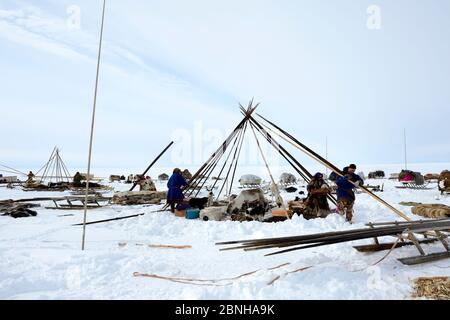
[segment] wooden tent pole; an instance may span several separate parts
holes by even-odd
[[[217,195],[216,199],[218,200],[224,189],[225,187],[226,193],[228,193],[229,180],[229,176],[237,155],[239,154],[240,147],[242,144],[245,134],[247,126],[246,122],[243,127],[240,131],[240,133],[236,140],[237,144],[233,155],[233,158],[227,171],[224,181],[218,194]],[[229,159],[227,159],[224,164],[223,170],[225,168],[227,163]],[[229,156],[233,153],[231,150]],[[226,197],[228,195],[226,194],[225,194]]]
[[[57,153],[56,153],[55,153],[53,158],[52,161],[51,168],[51,172],[49,180],[50,184],[54,176],[55,168],[57,164]],[[57,148],[56,151],[57,152]]]
[[[407,153],[406,132],[406,128],[404,128],[404,154],[405,166],[405,170],[408,170]]]
[[[70,174],[63,160],[61,158],[62,169],[63,167],[64,174],[70,183],[71,178]]]
[[[252,117],[250,120],[256,127],[256,128],[266,139],[281,155],[300,175],[305,181],[307,184],[312,178],[312,174],[293,157],[287,150],[272,137],[258,121]],[[333,204],[337,206],[337,201],[334,196],[330,193],[328,193],[327,197]]]
[[[250,121],[250,126],[254,135],[257,145],[259,151],[265,164],[266,168],[267,169],[274,188],[276,193],[275,197],[276,196],[277,203],[281,208],[283,205],[282,198],[281,198],[279,190],[277,185],[270,170],[268,163],[261,147],[252,123]]]
[[[198,187],[203,178],[203,182],[197,192],[195,196],[195,197],[199,197],[198,196],[201,191],[201,190],[207,181],[209,177],[214,171],[220,160],[225,154],[227,150],[224,150],[223,154],[215,160],[205,172],[204,176],[199,178],[197,186]],[[242,127],[241,129],[234,139],[233,145],[230,150],[229,154],[224,164],[223,169],[226,166],[226,162],[227,162],[235,147],[236,143],[240,138],[244,129]],[[219,175],[219,177],[222,172],[222,169]],[[246,123],[243,127],[245,128]]]
[[[312,177],[312,174],[294,158],[291,154],[270,135],[258,121],[252,117],[250,120],[256,127],[259,131],[273,147],[279,151],[282,156],[292,165],[305,181],[306,182],[308,183]],[[286,159],[286,155],[299,167],[297,168],[296,169],[288,159]]]
[[[230,143],[242,127],[245,121],[245,119],[243,119],[236,127],[233,131],[227,138],[220,146],[211,156],[199,169],[193,176],[189,183],[189,184],[185,189],[185,191],[188,191],[194,184],[196,180],[201,174],[209,165],[210,163],[221,156],[225,152],[228,147]]]
[[[25,175],[26,177],[27,173],[26,175],[25,173],[10,167],[4,165],[0,165],[0,166],[11,170],[14,171],[15,174]]]
[[[244,142],[245,137],[245,133],[248,127],[248,121],[245,125],[243,130],[244,130],[241,141],[239,146],[239,150],[237,150],[237,154],[235,159],[232,163],[230,167],[231,170],[234,161],[234,167],[233,172],[231,176],[231,179],[226,178],[227,184],[226,188],[227,186],[226,192],[227,192],[226,196],[228,197],[231,195],[232,191],[233,184],[236,174],[236,172],[239,160]]]
[[[52,162],[53,158],[56,149],[56,145],[53,149],[49,159],[46,164],[47,165],[44,165],[45,168],[40,180],[39,183],[40,185],[43,181],[43,180],[46,176],[49,169],[50,163]],[[40,171],[43,169],[41,168],[39,171]],[[36,174],[37,176],[37,173]]]
[[[84,207],[83,231],[82,236],[82,250],[85,251],[86,226],[87,218],[87,210],[89,187],[90,177],[92,149],[94,133],[97,98],[98,88],[100,69],[102,45],[105,15],[106,1],[107,0],[103,0],[102,18],[101,25],[99,44],[97,64],[96,79],[95,83],[94,96],[91,124],[88,160],[88,164],[86,181],[86,185]]]
[[[55,148],[56,148],[56,146],[53,150],[49,159],[36,173],[36,177],[43,169],[46,169],[51,158],[53,154]]]
[[[194,182],[200,175],[205,169],[206,167],[210,168],[218,159],[223,156],[231,142],[235,137],[239,131],[243,128],[243,125],[247,122],[249,118],[259,105],[258,103],[255,107],[252,107],[253,99],[249,105],[248,112],[246,112],[245,116],[232,132],[213,155],[207,160],[193,176],[188,186],[184,189],[185,193],[192,188]],[[195,191],[193,189],[189,195]]]
[[[241,139],[244,130],[240,130],[239,134],[235,140],[234,139],[233,145],[222,167],[217,176],[218,179],[213,183],[212,189],[214,189],[218,182],[222,174],[225,169],[226,165],[228,162],[234,149],[237,149],[236,145]]]

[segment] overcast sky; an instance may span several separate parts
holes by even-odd
[[[364,164],[403,162],[403,128],[407,129],[409,162],[450,162],[450,133],[448,126],[450,115],[450,2],[440,0],[418,1],[335,1],[265,1],[259,0],[191,1],[107,0],[107,6],[93,155],[93,167],[144,167],[173,139],[177,139],[176,147],[161,160],[161,165],[199,165],[225,135],[241,118],[237,103],[247,104],[252,97],[261,104],[258,110],[320,153],[325,155],[325,141],[328,136],[328,157],[339,165],[352,162]],[[50,0],[30,1],[0,0],[0,106],[1,114],[0,163],[16,167],[38,167],[44,163],[55,145],[62,149],[62,156],[70,167],[86,166],[101,10],[101,0]],[[179,153],[187,144],[191,154]]]

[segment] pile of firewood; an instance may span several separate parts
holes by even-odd
[[[15,202],[12,200],[8,200],[6,201],[1,201],[0,204],[0,215],[5,216],[10,216],[14,218],[22,218],[26,217],[37,216],[37,212],[35,211],[30,209],[30,208],[39,207],[40,205],[33,204],[29,203],[19,203]]]
[[[147,191],[139,191],[137,192],[120,192],[115,194],[112,199],[112,203],[122,205],[131,205],[152,204],[160,204],[162,200],[167,198],[167,192]]]

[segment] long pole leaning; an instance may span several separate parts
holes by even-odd
[[[91,123],[90,140],[89,145],[88,160],[88,164],[86,182],[85,198],[84,205],[83,231],[82,238],[82,250],[85,251],[86,226],[87,216],[87,208],[90,178],[91,161],[93,140],[95,123],[95,116],[96,112],[97,98],[99,78],[101,57],[103,36],[104,24],[105,16],[106,0],[103,0],[103,5],[101,26],[100,35],[98,55],[97,63],[96,80],[95,85],[93,106]]]
[[[406,128],[404,128],[404,156],[405,166],[405,170],[408,170],[407,157],[407,147],[406,132]]]
[[[174,141],[172,141],[152,162],[143,173],[141,176],[145,176],[147,173],[153,166],[165,153],[174,143]],[[135,182],[130,190],[129,190],[130,192],[134,190],[137,185],[137,182]]]
[[[277,129],[280,133],[272,130],[272,132],[290,144],[310,157],[316,161],[329,168],[333,172],[341,176],[343,175],[341,171],[329,162],[321,157],[310,149],[300,143],[294,138],[272,122],[259,115],[257,115]],[[356,184],[352,181],[349,180],[349,182],[382,204],[390,209],[398,215],[408,221],[412,220],[402,212],[391,205],[381,198],[379,197],[363,186]],[[287,137],[282,136],[286,135]]]
[[[250,126],[254,136],[257,146],[265,165],[270,177],[274,189],[276,194],[275,195],[277,202],[277,204],[281,206],[283,205],[278,187],[270,170],[270,168],[266,158],[261,147],[254,128],[252,123],[250,121]],[[286,218],[289,218],[288,214]]]

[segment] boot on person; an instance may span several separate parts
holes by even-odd
[[[350,223],[351,225],[352,223],[353,215],[352,211],[347,211],[346,214],[346,221]]]

